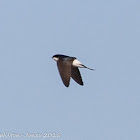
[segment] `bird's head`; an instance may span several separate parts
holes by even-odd
[[[56,61],[60,60],[59,59],[59,55],[54,55],[52,58]]]

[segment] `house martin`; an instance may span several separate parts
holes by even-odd
[[[89,68],[84,65],[74,57],[66,56],[67,55],[56,54],[58,55],[54,55],[52,58],[57,62],[57,66],[62,80],[65,86],[68,87],[70,82],[70,78],[72,77],[78,84],[83,85],[82,77],[81,76],[80,72],[78,68],[86,68],[91,70],[95,70],[90,68]]]

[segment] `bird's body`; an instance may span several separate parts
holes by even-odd
[[[62,80],[65,86],[67,87],[69,86],[70,78],[72,77],[78,84],[83,85],[82,77],[81,76],[80,72],[78,68],[87,68],[91,70],[94,70],[92,69],[91,69],[85,66],[79,61],[75,58],[77,57],[72,57],[64,55],[56,54],[58,55],[54,55],[52,58],[57,62],[57,66]]]

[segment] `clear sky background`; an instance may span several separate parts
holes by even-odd
[[[19,134],[34,133],[43,133],[56,132],[61,134],[61,138],[49,138],[47,139],[66,140],[133,140],[140,140],[140,0],[119,0],[115,1],[109,0],[72,0],[68,1],[64,0],[2,0],[0,3],[0,133],[15,133]],[[94,72],[86,69],[80,69],[81,74],[84,82],[84,86],[80,86],[71,79],[70,87],[66,88],[62,82],[57,69],[56,63],[51,57],[58,53],[77,57],[77,59],[87,66],[96,69]],[[26,139],[22,137],[20,138],[6,138],[9,139]],[[45,139],[43,138],[28,138],[31,139]]]

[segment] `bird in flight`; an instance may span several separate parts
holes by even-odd
[[[80,72],[78,68],[86,68],[92,70],[94,69],[89,68],[84,65],[74,57],[66,56],[67,55],[56,54],[58,55],[54,55],[52,58],[57,62],[57,66],[62,80],[65,86],[68,87],[70,82],[70,78],[72,77],[78,84],[83,85],[83,84],[82,78]]]

